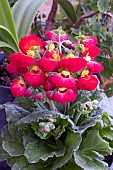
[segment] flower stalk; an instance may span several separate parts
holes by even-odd
[[[55,103],[51,100],[47,100],[49,101],[50,110],[53,111],[58,111],[58,110],[54,104]]]

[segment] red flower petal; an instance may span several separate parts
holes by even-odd
[[[39,93],[33,97],[36,98],[34,99],[41,100],[43,98],[42,94],[39,94]]]
[[[49,31],[49,33],[48,31],[46,35],[48,39],[53,41],[58,42],[58,40],[57,33],[56,35],[53,31]],[[67,40],[68,40],[68,35],[66,34],[62,34],[60,37],[60,42]]]
[[[50,90],[50,91],[55,89],[57,87],[52,83],[51,78],[52,80],[52,76],[50,76],[48,77],[46,82],[43,86],[45,90]]]
[[[94,61],[91,61],[87,62],[87,68],[90,72],[91,73],[97,73],[101,72],[104,68],[101,63]]]
[[[43,48],[43,44],[41,40],[38,36],[34,35],[27,35],[29,36],[25,36],[22,38],[21,39],[19,43],[19,46],[21,50],[24,54],[27,54],[28,49],[29,50],[34,46],[38,47],[38,46],[42,49]]]
[[[61,68],[65,70],[66,69],[71,72],[78,72],[79,71],[86,66],[87,62],[85,59],[81,58],[66,58],[68,59],[64,59],[58,62],[58,67]]]
[[[7,69],[8,72],[16,74],[23,73],[24,75],[25,71],[26,73],[28,69],[25,67],[19,67],[19,65],[15,62],[10,62],[12,63],[8,64]]]
[[[64,91],[60,92],[60,91],[55,92],[54,96],[52,97],[54,97],[54,101],[61,103],[70,102],[74,102],[74,101],[76,98],[77,97],[75,92],[71,89],[67,89],[63,92]]]
[[[53,76],[52,81],[56,86],[61,87],[70,88],[74,87],[76,83],[75,79],[70,76],[65,76],[61,73],[57,73]]]
[[[24,94],[26,90],[26,86],[23,80],[19,79],[16,79],[16,80],[12,82],[10,89],[13,96],[16,97],[23,96],[23,94]]]
[[[88,46],[92,45],[96,45],[98,42],[97,38],[93,36],[86,36],[86,38],[85,36],[86,40],[83,40],[83,44]]]
[[[62,54],[54,50],[50,51],[47,51],[45,54],[45,58],[50,59],[54,59],[52,60],[58,61],[62,59]]]
[[[94,58],[98,56],[100,52],[100,48],[94,45],[88,46],[85,45],[84,47],[85,47],[84,53],[83,51],[82,54],[84,56],[89,55],[89,56],[93,58],[91,59],[96,59]]]
[[[15,62],[10,62],[12,63],[8,64],[7,69],[7,71],[11,73],[18,74],[18,69],[19,67],[17,63]]]
[[[26,90],[23,96],[26,98],[27,98],[31,97],[33,93],[32,90]]]
[[[19,52],[18,53],[14,53],[9,56],[8,60],[11,62],[16,62],[17,63],[19,67],[27,67],[31,66],[35,64],[35,59],[29,56],[23,54]]]
[[[43,71],[50,72],[54,71],[57,67],[57,62],[55,60],[45,59],[47,58],[43,58],[39,60],[38,61],[38,65]]]
[[[49,100],[53,100],[54,98],[50,91],[49,91],[45,93],[47,94],[46,95]]]
[[[50,31],[48,33],[47,31],[46,37],[50,40],[55,41],[59,40],[57,38],[57,34],[53,33],[55,32]]]
[[[95,77],[90,75],[86,75],[86,76],[78,78],[78,88],[82,90],[86,90],[91,91],[95,89],[97,87],[98,83],[98,79]]]
[[[40,70],[36,71],[31,70],[31,71],[26,72],[24,76],[24,80],[32,86],[36,87],[44,84],[45,83],[47,78],[46,79],[45,73]]]
[[[61,42],[67,40],[68,40],[68,35],[67,34],[63,34],[62,36],[61,34],[60,40]]]

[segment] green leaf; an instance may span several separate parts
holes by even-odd
[[[109,66],[109,59],[105,58],[102,58],[102,64],[104,68],[104,69],[101,73],[101,75],[105,76],[106,78],[110,79],[111,75],[112,77],[113,69],[110,69]]]
[[[99,34],[102,38],[105,42],[107,38],[106,36],[106,33],[103,29],[101,33],[100,31]]]
[[[57,156],[55,157],[63,156],[65,152],[65,148],[60,149],[55,151],[51,151],[53,150],[48,146],[47,145],[43,140],[37,139],[37,140],[30,142],[27,143],[25,147],[25,151],[24,154],[26,157],[29,163],[36,163],[41,159],[45,161],[49,158],[54,156],[55,155]]]
[[[29,112],[22,108],[12,103],[11,104],[9,103],[5,104],[4,103],[6,114],[6,118],[8,122],[8,129],[10,133],[10,134],[16,138],[16,140],[20,141],[21,139],[22,132],[21,134],[20,130],[19,132],[17,128],[18,128],[15,124],[19,119],[31,113],[29,113]]]
[[[24,135],[22,137],[23,141],[23,145],[26,146],[27,143],[34,141],[38,138],[37,137],[34,133],[34,132],[31,128],[27,128],[24,132]]]
[[[98,0],[97,2],[98,10],[101,12],[103,12],[107,10],[110,6],[109,7],[110,0]]]
[[[9,123],[11,121],[15,123],[21,118],[25,116],[30,114],[31,113],[21,107],[20,107],[17,105],[12,103],[8,103],[4,105],[5,107],[6,114],[7,120]]]
[[[17,159],[15,163],[12,167],[11,169],[14,170],[42,170],[46,168],[46,170],[50,170],[50,168],[48,169],[49,168],[45,166],[48,166],[48,162],[46,163],[45,164],[47,165],[44,166],[44,163],[40,163],[40,162],[36,164],[32,164],[28,163],[27,159],[25,157],[21,157]]]
[[[66,146],[72,148],[72,150],[77,150],[82,140],[81,135],[81,134],[76,132],[70,131],[68,131],[65,142]]]
[[[18,43],[18,36],[17,35],[15,26],[13,18],[10,7],[7,0],[0,0],[0,25],[2,25],[8,29],[12,34],[14,37],[16,42]]]
[[[15,52],[19,51],[18,43],[16,41],[14,36],[13,35],[10,30],[9,30],[5,27],[1,25],[0,26],[0,41],[1,39],[4,43],[5,42],[11,46],[14,50],[14,52]]]
[[[75,35],[79,35],[79,30],[77,29],[71,28],[73,34],[75,34],[74,37],[75,38]],[[76,40],[77,39],[75,39],[75,40]]]
[[[76,16],[74,8],[72,4],[67,0],[63,1],[65,0],[57,0],[57,1],[66,13],[68,16],[72,21],[74,24],[76,21]]]
[[[113,140],[113,130],[112,130],[109,128],[102,128],[104,129],[100,129],[100,131],[99,131],[101,136],[104,138],[111,140]]]
[[[57,169],[62,167],[64,165],[72,158],[72,151],[69,146],[66,150],[66,151],[63,157],[60,157],[55,160],[53,165],[51,169],[49,170],[57,170]]]
[[[68,163],[67,163],[62,167],[59,169],[57,170],[84,170],[76,164],[74,160],[69,160]]]
[[[21,156],[23,157],[18,158],[15,163],[12,167],[11,169],[14,170],[19,170],[20,169],[21,170],[26,167],[28,167],[28,163],[29,164],[25,157]],[[33,168],[33,170],[34,170],[34,169]]]
[[[1,137],[6,140],[10,141],[12,137],[8,129],[8,125],[6,125],[6,126],[2,128],[1,133]]]
[[[38,11],[41,6],[46,0],[24,0],[24,1],[22,0],[18,0],[14,5],[12,9],[12,11],[16,27],[19,38],[19,39],[24,36],[27,35],[30,28],[33,20]]]
[[[97,0],[96,1],[96,3],[91,3],[90,6],[92,10],[98,10],[97,4]]]
[[[8,154],[3,148],[2,145],[2,140],[0,138],[0,161],[5,160],[6,160],[9,155]]]
[[[38,122],[39,120],[43,120],[49,118],[47,119],[52,118],[53,118],[57,116],[57,114],[60,114],[58,112],[48,111],[50,110],[38,111],[39,110],[35,111],[32,113],[24,117],[17,122],[17,126],[18,124],[19,126],[25,124],[30,124],[32,122]]]
[[[109,68],[112,69],[113,69],[113,57],[111,57],[109,61]]]
[[[52,134],[53,136],[53,131],[50,130],[49,125],[47,122],[43,127],[40,127],[38,122],[32,122],[31,124],[32,128],[35,132],[36,135],[42,139],[48,139]],[[49,132],[48,130],[47,132],[43,130],[43,129],[46,124],[46,128],[47,126],[49,128]]]
[[[111,83],[107,84],[104,88],[104,91],[108,97],[112,97],[113,95],[113,83]]]
[[[15,164],[17,157],[8,157],[7,160],[7,164],[11,167]]]
[[[81,150],[84,151],[82,152],[87,154],[89,150],[90,151],[95,151],[103,155],[106,155],[112,153],[112,149],[110,148],[109,143],[102,139],[100,135],[99,136],[99,131],[97,130],[90,130],[87,135],[87,136],[84,141],[83,141],[81,145]]]
[[[13,47],[6,43],[2,41],[0,41],[0,48],[4,50],[3,51],[7,54],[5,55],[10,55],[10,54],[15,52],[15,49]]]
[[[39,120],[45,120],[47,121],[48,120],[49,122],[49,118],[58,119],[57,122],[58,120],[58,124],[61,124],[63,126],[68,123],[69,127],[70,128],[75,129],[75,127],[74,123],[69,117],[69,116],[61,114],[61,113],[53,111],[45,110],[43,111],[36,111],[32,113],[27,116],[24,117],[17,122],[17,124],[19,127],[23,125],[24,124],[31,124],[31,122],[39,122]]]
[[[23,155],[24,151],[23,145],[19,143],[17,142],[19,141],[10,141],[12,142],[8,141],[3,141],[2,145],[4,150],[8,152],[10,156],[19,156]]]
[[[72,157],[73,152],[75,149],[75,151],[79,148],[80,142],[81,144],[82,139],[80,134],[76,132],[68,131],[65,142],[65,144],[67,147],[67,149],[63,157],[60,157],[56,159],[51,169],[52,170],[57,170],[55,169],[60,168],[69,161]]]
[[[106,163],[105,162],[98,159],[91,159],[91,157],[89,157],[84,154],[82,154],[84,153],[80,151],[82,150],[76,150],[78,151],[74,152],[74,156],[76,164],[85,170],[97,170],[95,169],[100,170],[109,170],[109,168],[108,168]]]

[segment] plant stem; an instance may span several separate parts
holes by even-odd
[[[80,112],[78,113],[77,114],[75,118],[75,121],[74,121],[76,125],[82,113]]]
[[[67,103],[65,103],[64,106],[64,116],[66,114],[67,110]]]
[[[55,103],[51,100],[49,100],[49,105],[51,110],[54,111],[58,111],[54,104]]]
[[[61,47],[60,36],[60,32],[58,32],[58,42],[59,52],[62,53]]]
[[[70,103],[65,103],[64,106],[64,115],[67,114],[67,110],[69,109],[70,105]]]
[[[46,24],[44,31],[45,31],[45,35],[48,31],[52,30],[56,20],[56,16],[58,7],[58,4],[56,0],[53,0],[53,2],[50,13],[49,14],[47,19]]]

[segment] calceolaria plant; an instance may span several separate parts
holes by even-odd
[[[97,45],[98,41],[96,37],[92,36],[85,36],[80,33],[78,37],[76,37],[76,44],[68,39],[68,35],[60,28],[49,32],[47,34],[48,41],[42,42],[40,38],[34,35],[24,36],[19,43],[20,52],[14,53],[9,56],[9,64],[6,69],[11,73],[16,74],[15,79],[12,83],[10,88],[13,95],[16,99],[13,103],[6,103],[0,107],[5,108],[8,124],[2,129],[1,136],[1,155],[0,160],[6,160],[11,167],[12,170],[45,170],[43,169],[52,170],[99,170],[109,170],[108,164],[104,162],[104,156],[111,154],[113,149],[113,133],[112,129],[113,125],[113,120],[108,108],[109,108],[107,98],[104,93],[99,87],[98,73],[103,70],[103,66],[95,60],[100,51]]]

